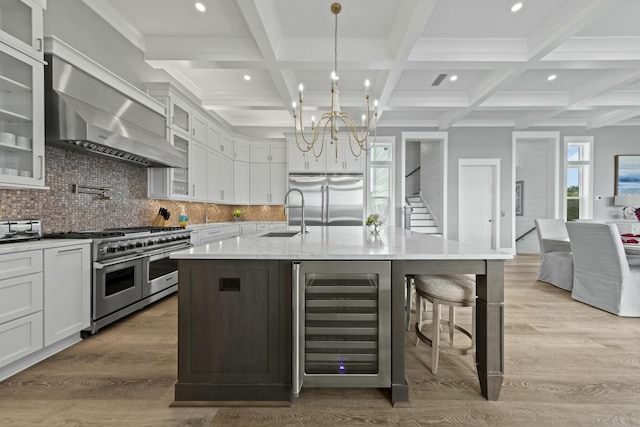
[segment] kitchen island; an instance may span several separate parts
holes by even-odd
[[[254,402],[259,401],[290,402],[294,394],[294,314],[296,302],[292,275],[293,263],[309,261],[359,262],[386,261],[390,266],[390,345],[389,351],[390,369],[389,387],[393,404],[408,402],[408,386],[405,378],[404,349],[406,276],[418,274],[474,274],[476,278],[477,308],[477,338],[476,363],[482,395],[489,400],[498,400],[503,378],[504,324],[504,261],[512,255],[392,227],[384,229],[379,235],[373,235],[364,227],[311,227],[307,234],[288,237],[265,237],[261,234],[236,237],[219,242],[175,252],[170,256],[179,260],[178,379],[175,389],[175,402]]]

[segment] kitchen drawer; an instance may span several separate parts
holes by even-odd
[[[221,226],[217,227],[200,231],[200,235],[199,244],[204,245],[210,243],[215,242],[239,235],[239,226]]]
[[[40,250],[34,250],[2,255],[0,255],[0,280],[2,280],[43,271],[43,252]]]
[[[0,325],[0,367],[4,366],[38,350],[43,349],[43,313],[41,311]]]
[[[0,324],[43,310],[43,273],[36,273],[0,281]]]

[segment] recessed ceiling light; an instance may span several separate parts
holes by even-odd
[[[522,9],[523,5],[523,2],[518,2],[514,4],[513,4],[511,8],[511,12],[515,13],[516,12]]]
[[[552,81],[556,79],[558,77],[556,76],[558,75],[552,74],[548,76],[547,79],[548,81]]]
[[[453,82],[457,81],[458,77],[457,75],[451,75],[449,79],[450,79],[451,82]]]
[[[247,74],[244,75],[244,80],[249,81],[251,80],[251,76]]]
[[[204,4],[200,2],[196,2],[195,4],[195,8],[200,12],[205,12],[206,10],[206,8]]]

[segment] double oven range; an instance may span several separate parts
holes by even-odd
[[[177,261],[169,258],[170,252],[190,247],[190,232],[180,227],[136,227],[128,228],[49,234],[44,237],[56,238],[92,239],[91,250],[92,272],[92,289],[91,326],[84,332],[95,334],[99,329],[176,291],[178,286],[178,272]]]

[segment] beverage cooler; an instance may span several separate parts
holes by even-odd
[[[293,329],[293,376],[294,396],[297,396],[302,387],[391,387],[390,332],[390,261],[305,261],[293,263],[293,304],[294,310]]]

